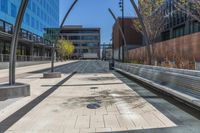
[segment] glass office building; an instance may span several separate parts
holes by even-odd
[[[26,56],[26,58],[30,56],[39,57],[37,60],[40,60],[47,57],[50,57],[51,52],[51,42],[48,40],[43,38],[44,30],[46,28],[57,28],[59,25],[59,0],[29,0],[28,6],[26,10],[22,25],[17,53],[20,56]],[[3,61],[7,61],[6,57],[9,53],[11,39],[13,31],[13,26],[15,23],[16,18],[17,14],[20,4],[21,0],[0,0],[0,53],[1,57],[0,62]],[[26,60],[30,60],[29,58]]]

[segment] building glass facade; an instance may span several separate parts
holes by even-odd
[[[55,27],[55,28],[59,26],[59,0],[29,0],[28,6],[26,11],[24,19],[22,24],[22,28],[28,31],[30,31],[37,35],[42,36],[43,36],[44,30],[44,28],[51,28]],[[0,0],[0,19],[5,21],[13,25],[14,25],[21,0]]]
[[[51,53],[50,54],[52,44],[51,41],[44,38],[44,29],[47,28],[57,28],[59,25],[59,0],[29,0],[28,4],[23,21],[21,30],[20,34],[20,38],[18,46],[17,53],[19,55],[36,56],[40,56],[49,57]],[[15,23],[21,0],[0,0],[0,39],[0,55],[3,56],[6,54],[9,54],[11,39],[13,31],[13,27]],[[5,57],[3,60],[2,56],[0,62],[4,61]]]
[[[175,0],[166,0],[166,2],[165,15],[167,16],[166,19],[164,27],[164,30],[162,34],[162,40],[166,40],[178,37],[185,35],[191,34],[200,31],[200,23],[194,20],[186,14],[177,10],[174,3]]]

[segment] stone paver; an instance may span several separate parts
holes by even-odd
[[[27,74],[28,73],[44,69],[50,68],[51,66],[51,64],[49,63],[45,63],[47,64],[43,64],[28,66],[16,68],[16,75],[23,75],[19,77],[21,78],[24,77],[28,77],[26,76]],[[8,78],[9,70],[7,69],[2,69],[4,70],[0,70],[0,81],[3,82],[1,81],[5,82],[5,80],[3,80]],[[71,63],[76,61],[69,61],[67,62],[57,62],[55,63],[55,67],[67,64],[67,63]],[[27,75],[30,76],[30,75],[31,74]]]
[[[17,133],[20,132],[64,132],[68,133],[77,132],[98,132],[121,131],[131,130],[161,128],[172,127],[176,127],[176,124],[174,123],[153,106],[111,73],[107,71],[102,70],[106,68],[98,68],[100,67],[96,61],[86,61],[79,64],[77,63],[78,67],[74,67],[72,68],[79,72],[63,84],[54,92],[41,102],[34,108],[7,130],[7,132]],[[39,87],[43,87],[47,89],[57,84],[58,81],[54,80],[48,81],[43,81],[39,80],[32,83],[36,85],[32,89]],[[92,103],[98,103],[101,107],[97,109],[88,109],[87,106]]]

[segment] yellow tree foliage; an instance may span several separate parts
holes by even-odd
[[[59,39],[61,40],[58,40],[57,48],[58,54],[59,55],[61,59],[66,59],[66,57],[69,58],[73,53],[75,49],[75,47],[72,42],[69,41],[64,39]]]

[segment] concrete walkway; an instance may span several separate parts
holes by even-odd
[[[42,64],[29,66],[16,68],[16,75],[18,78],[22,78],[27,76],[28,75],[32,75],[28,73],[31,73],[36,72],[40,70],[45,70],[50,68],[51,67],[51,63],[45,63],[47,64]],[[7,82],[8,80],[9,70],[7,69],[2,69],[4,70],[0,70],[0,80],[1,84],[3,82]],[[66,62],[57,62],[55,63],[55,67],[61,66],[66,64],[67,63],[71,63],[76,61],[68,61]]]
[[[148,102],[110,72],[108,70],[107,63],[99,61],[82,61],[77,63],[73,63],[70,65],[66,65],[59,69],[63,74],[61,79],[41,79],[41,73],[35,73],[24,78],[18,79],[19,82],[25,82],[31,84],[31,97],[22,98],[10,105],[0,111],[0,120],[1,122],[0,127],[3,131],[8,128],[7,132],[18,133],[35,132],[39,132],[43,133],[48,132],[64,133],[83,132],[101,132],[134,130],[159,128],[176,127],[176,124],[169,119],[157,109]],[[91,109],[89,108],[91,104],[95,107],[93,104],[97,104],[98,109]],[[70,78],[67,77],[74,71],[78,72]]]

